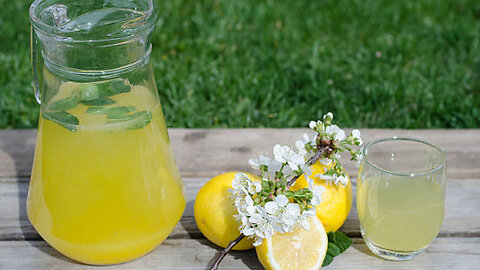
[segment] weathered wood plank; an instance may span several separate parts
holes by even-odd
[[[438,238],[426,251],[411,261],[401,262],[390,262],[374,256],[360,239],[356,239],[356,243],[343,254],[336,258],[332,264],[324,269],[443,269],[477,269],[480,262],[480,238]],[[150,254],[133,262],[118,265],[102,267],[103,269],[205,269],[218,250],[203,239],[195,240],[177,239],[173,240],[168,239]],[[61,255],[43,241],[33,241],[27,242],[23,241],[5,242],[0,241],[0,269],[36,269],[40,270],[47,269],[51,270],[58,269],[98,269],[98,267],[88,266],[76,263]],[[221,269],[262,269],[253,250],[233,253],[227,255],[221,265]]]
[[[441,236],[475,236],[480,237],[480,211],[477,210],[480,205],[480,179],[457,179],[448,181],[447,189],[446,208],[444,221],[440,233]],[[25,202],[27,194],[28,184],[28,179],[0,179],[0,221],[0,240],[41,239],[38,235],[29,222],[25,210]],[[209,178],[191,178],[185,177],[183,180],[187,202],[187,206],[182,218],[170,236],[170,238],[191,238],[198,239],[203,237],[196,226],[193,216],[193,209],[194,199],[198,191]],[[351,212],[347,220],[341,230],[352,236],[360,236],[358,218],[356,208],[355,199]]]
[[[234,170],[242,170],[251,171],[247,163],[248,159],[260,152],[270,152],[274,143],[292,144],[305,132],[310,132],[306,129],[169,129],[172,144],[179,168],[183,176],[212,176],[222,172]],[[382,137],[403,136],[413,137],[426,140],[440,146],[447,152],[448,164],[448,175],[452,178],[476,178],[480,173],[480,129],[460,130],[403,130],[381,129],[361,129],[365,142]],[[0,130],[0,177],[28,176],[31,170],[35,141],[35,130]],[[346,166],[352,176],[356,176],[357,171],[352,163],[346,162]]]
[[[388,262],[374,257],[359,238],[354,239],[356,244],[337,260],[328,269],[348,269],[353,267],[357,269],[383,268],[394,269],[426,268],[431,269],[476,269],[480,262],[480,213],[478,209],[480,198],[480,130],[391,130],[363,129],[364,140],[368,141],[376,138],[394,136],[408,136],[427,140],[442,147],[447,153],[449,182],[448,181],[445,219],[439,235],[447,238],[438,238],[430,248],[413,261],[398,263]],[[168,239],[150,255],[131,263],[105,268],[111,269],[204,269],[213,256],[218,250],[203,237],[196,227],[193,216],[193,204],[195,196],[201,186],[212,176],[226,171],[237,170],[251,171],[247,163],[248,158],[260,152],[270,152],[274,143],[283,143],[292,144],[306,129],[199,129],[195,130],[171,129],[170,134],[176,158],[184,179],[188,204],[183,217]],[[0,240],[16,240],[14,241],[0,241],[0,269],[80,269],[91,268],[70,261],[51,248],[44,241],[20,241],[41,239],[26,218],[25,201],[35,142],[35,134],[33,130],[2,130],[0,134],[0,214]],[[222,265],[222,269],[261,269],[253,251],[249,252],[235,252],[228,256]],[[355,204],[342,230],[353,236],[359,236],[359,228]],[[352,176],[356,177],[356,170],[350,162],[346,166]]]

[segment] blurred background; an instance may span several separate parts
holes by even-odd
[[[333,112],[339,124],[350,127],[419,128],[480,128],[480,0],[426,1],[379,1],[305,0],[292,1],[256,0],[201,0],[195,1],[159,0],[160,18],[152,37],[153,47],[152,59],[156,80],[168,127],[301,127],[329,111]],[[32,88],[30,62],[30,26],[27,9],[33,0],[0,0],[0,128],[36,128],[39,106],[35,100]]]

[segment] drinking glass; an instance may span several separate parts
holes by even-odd
[[[179,220],[185,207],[182,182],[173,156],[150,61],[151,50],[150,35],[156,23],[158,10],[155,0],[130,0],[126,1],[98,0],[35,0],[29,9],[32,26],[32,58],[34,86],[37,101],[41,104],[36,148],[27,203],[28,217],[37,231],[50,245],[63,254],[82,263],[93,264],[115,264],[135,259],[151,251],[165,239]]]
[[[357,185],[357,208],[360,222],[361,234],[370,250],[377,255],[388,260],[407,260],[411,259],[428,247],[437,235],[440,229],[444,215],[444,206],[446,183],[445,162],[446,158],[444,152],[438,147],[426,142],[411,138],[398,138],[397,137],[376,140],[366,144],[362,150],[362,159],[359,170]]]

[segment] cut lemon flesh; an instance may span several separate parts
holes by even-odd
[[[269,238],[264,240],[262,244],[256,248],[258,258],[265,269],[282,270],[315,270],[320,269],[327,251],[328,241],[327,235],[321,221],[316,217],[310,218],[310,230],[306,230],[302,228],[296,228],[292,233],[276,234]]]

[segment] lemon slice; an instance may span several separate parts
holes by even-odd
[[[310,218],[310,230],[306,230],[302,228],[298,228],[294,231],[290,233],[276,234],[265,240],[260,246],[256,247],[257,257],[265,269],[282,270],[308,270],[313,269],[318,270],[322,265],[327,250],[328,240],[324,227],[317,217]]]

